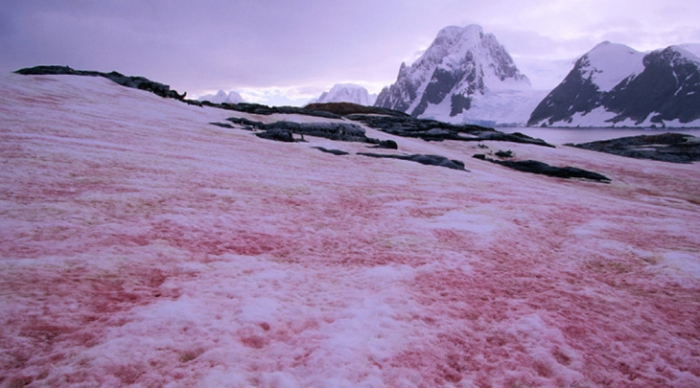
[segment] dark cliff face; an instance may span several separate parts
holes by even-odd
[[[602,92],[584,69],[588,66],[588,57],[584,56],[577,61],[573,69],[561,83],[532,111],[528,126],[544,122],[549,125],[564,124],[573,124],[572,116],[577,113],[586,114],[599,107],[615,114],[608,122],[612,125],[630,119],[637,124],[641,124],[647,120],[661,125],[665,122],[677,120],[681,123],[686,123],[700,119],[700,64],[692,55],[673,46],[647,54],[643,60],[644,70],[638,74],[633,74],[622,79],[609,92]]]

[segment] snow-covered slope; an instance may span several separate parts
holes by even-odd
[[[345,102],[368,106],[372,106],[376,102],[377,95],[374,94],[370,95],[366,89],[358,84],[337,84],[332,87],[330,91],[322,93],[320,97],[309,102],[312,103],[322,103]]]
[[[700,127],[700,58],[692,52],[697,49],[696,45],[674,46],[644,54],[624,45],[603,42],[579,59],[570,73],[532,112],[528,125],[575,126],[605,127],[612,126],[650,126]]]
[[[471,122],[483,120],[510,123],[514,121],[524,123],[537,102],[532,100],[543,93],[532,92],[530,83],[526,76],[521,73],[504,47],[500,45],[493,34],[486,34],[480,26],[472,25],[463,28],[453,26],[442,29],[427,51],[411,66],[401,65],[396,83],[382,90],[375,105],[406,112],[415,117],[428,117],[450,122]],[[519,112],[528,112],[524,116]],[[511,107],[507,101],[512,101]]]
[[[234,91],[231,91],[227,93],[223,90],[219,90],[216,94],[210,94],[202,96],[197,99],[200,101],[208,101],[212,103],[218,104],[223,103],[235,103],[244,102],[244,100],[240,94]]]
[[[700,231],[698,198],[700,171],[696,166],[631,159],[572,148],[482,142],[489,150],[467,142],[434,142],[394,137],[365,127],[369,137],[396,140],[400,150],[371,150],[375,152],[435,154],[461,160],[470,172],[356,155],[368,146],[306,136],[306,143],[284,143],[261,139],[240,127],[224,128],[210,124],[234,115],[254,120],[329,121],[323,118],[292,115],[259,116],[187,104],[118,85],[102,77],[1,75],[0,79],[0,384],[4,387],[441,387],[594,386],[700,387],[698,323],[700,319]],[[506,146],[520,158],[591,169],[612,178],[611,184],[566,180],[522,173],[470,157]],[[311,147],[341,149],[351,154],[337,157]]]

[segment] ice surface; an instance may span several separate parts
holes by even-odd
[[[700,173],[696,165],[672,165],[569,148],[486,142],[487,150],[465,142],[433,142],[389,136],[366,127],[367,136],[398,141],[399,152],[437,154],[464,161],[469,173],[353,155],[367,145],[306,137],[308,143],[285,144],[257,138],[248,131],[210,126],[236,113],[254,120],[290,119],[282,116],[265,117],[187,105],[97,78],[62,76],[23,76],[11,74],[0,78],[0,312],[0,386],[329,387],[619,386],[692,387],[700,385],[699,321]],[[613,178],[609,185],[524,174],[470,157],[507,146],[519,158],[589,169]],[[311,147],[340,148],[352,154],[340,157],[319,152]],[[297,121],[319,119],[295,115]]]

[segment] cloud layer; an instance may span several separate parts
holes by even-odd
[[[416,0],[398,1],[342,0],[331,2],[316,0],[278,2],[269,0],[201,1],[195,3],[187,1],[149,2],[130,0],[111,2],[79,0],[57,2],[28,0],[0,3],[0,70],[5,71],[41,64],[63,64],[79,68],[143,75],[195,94],[224,89],[259,95],[276,93],[295,102],[312,90],[320,92],[339,82],[363,83],[373,92],[394,81],[400,62],[412,60],[429,45],[439,29],[448,25],[479,24],[494,34],[538,87],[550,88],[559,81],[569,62],[605,39],[626,44],[640,50],[648,50],[685,42],[700,42],[700,30],[693,15],[700,15],[700,5],[683,0],[671,0],[660,3],[650,0],[579,1],[509,0],[475,1],[438,0],[430,3]]]

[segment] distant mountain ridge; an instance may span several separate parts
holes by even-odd
[[[648,127],[653,126],[700,126],[700,56],[700,45],[686,45],[672,46],[644,54],[622,44],[603,42],[581,57],[567,76],[534,110],[528,122],[529,126],[586,126],[595,127],[618,126]]]
[[[368,106],[373,106],[378,95],[369,93],[366,88],[359,85],[349,83],[335,84],[328,92],[323,92],[319,98],[310,101],[310,103],[337,103],[344,102]]]
[[[231,91],[227,93],[223,90],[219,90],[216,94],[210,94],[202,96],[197,99],[200,101],[208,101],[212,103],[218,104],[223,103],[231,103],[235,104],[236,103],[245,102],[241,95],[235,91]]]
[[[505,48],[500,45],[493,34],[485,33],[479,25],[471,25],[463,28],[452,26],[442,29],[426,52],[412,65],[401,64],[396,83],[383,89],[377,99],[376,106],[407,112],[414,117],[432,118],[450,122],[499,121],[520,120],[524,123],[537,102],[541,99],[544,93],[540,92],[533,95],[529,79],[521,73]],[[519,112],[519,118],[503,117],[513,112]],[[525,109],[511,106],[514,104],[524,106]],[[504,99],[503,92],[508,96]]]

